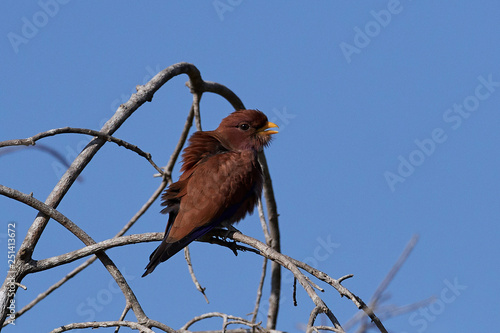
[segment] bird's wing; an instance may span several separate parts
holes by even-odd
[[[179,209],[176,219],[169,231],[167,242],[175,242],[189,235],[196,229],[213,223],[218,224],[226,219],[230,219],[243,203],[250,197],[256,197],[255,185],[260,177],[260,170],[255,171],[255,157],[251,153],[227,152],[228,153],[217,154],[207,158],[201,163],[197,165],[195,169],[185,181],[185,188],[178,192],[184,194],[180,200]]]

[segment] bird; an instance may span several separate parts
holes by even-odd
[[[225,227],[231,230],[237,230],[231,226],[253,212],[263,188],[263,175],[258,159],[258,153],[268,146],[274,134],[278,133],[276,124],[270,122],[265,114],[258,110],[237,110],[225,117],[214,131],[197,131],[189,138],[189,145],[183,150],[181,173],[178,181],[172,184],[163,192],[161,205],[166,207],[160,212],[169,215],[163,239],[161,243],[151,254],[142,278],[149,274],[162,262],[167,260],[195,240],[215,228]]]

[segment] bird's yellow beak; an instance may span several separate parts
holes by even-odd
[[[267,130],[270,128],[279,128],[279,126],[273,123],[268,121],[266,125],[260,128],[259,128],[257,132],[260,134],[266,135],[277,134],[278,132],[279,131],[273,130]]]

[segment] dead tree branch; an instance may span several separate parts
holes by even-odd
[[[137,86],[137,90],[126,103],[122,104],[99,131],[87,129],[66,127],[39,133],[29,138],[0,142],[0,147],[15,145],[33,145],[42,138],[67,133],[76,133],[90,135],[94,137],[74,160],[44,202],[14,189],[0,185],[0,194],[26,204],[39,212],[29,229],[17,253],[13,267],[0,289],[0,324],[6,325],[7,307],[25,276],[72,262],[90,256],[88,260],[68,274],[18,312],[18,316],[27,311],[97,259],[102,263],[119,286],[125,297],[126,303],[120,319],[116,321],[74,323],[56,328],[53,332],[62,332],[75,329],[106,327],[127,327],[144,332],[151,332],[153,327],[170,333],[175,331],[166,325],[147,317],[134,293],[121,273],[105,251],[111,248],[144,242],[159,241],[163,238],[163,233],[151,233],[123,236],[153,204],[171,180],[172,170],[186,141],[194,119],[197,130],[201,130],[200,102],[204,92],[217,93],[224,98],[236,109],[245,109],[242,101],[228,88],[218,83],[203,81],[197,67],[187,63],[179,63],[162,70],[143,86]],[[75,223],[58,211],[57,207],[84,169],[106,142],[112,142],[131,150],[148,160],[163,178],[162,182],[143,206],[114,237],[98,243]],[[325,313],[333,325],[323,329],[344,332],[336,317],[317,293],[315,289],[323,291],[305,272],[334,287],[342,296],[346,296],[368,315],[381,332],[387,332],[378,318],[363,301],[340,284],[344,278],[336,280],[324,273],[281,253],[277,206],[265,154],[259,153],[259,159],[264,175],[264,198],[268,220],[267,224],[262,201],[259,205],[259,214],[267,244],[237,232],[231,232],[229,236],[233,241],[226,241],[227,231],[213,230],[212,235],[217,236],[207,241],[230,248],[236,255],[238,250],[256,252],[264,257],[262,273],[257,292],[257,300],[251,321],[227,314],[211,313],[196,317],[184,325],[180,331],[186,331],[194,323],[210,317],[219,317],[223,319],[221,331],[225,332],[229,325],[238,324],[247,326],[253,332],[275,330],[277,321],[281,288],[281,266],[291,271],[314,304],[308,328],[317,331],[321,326],[313,326],[317,314]],[[189,78],[187,85],[194,97],[181,136],[166,166],[162,170],[152,161],[151,156],[134,145],[111,136],[143,103],[152,101],[153,96],[167,81],[180,74],[187,74]],[[80,249],[40,260],[33,260],[32,255],[50,219],[57,221],[86,245]],[[271,260],[271,292],[266,327],[262,327],[256,320],[266,274],[267,260]],[[136,318],[136,322],[124,320],[126,314],[131,308]],[[14,294],[9,287],[13,283],[15,287]],[[189,252],[187,252],[188,267],[193,270],[189,263]],[[242,331],[237,329],[230,332]]]

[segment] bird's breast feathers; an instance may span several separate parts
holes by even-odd
[[[226,152],[210,156],[197,165],[189,179],[187,193],[190,195],[199,196],[213,200],[231,201],[225,203],[230,205],[242,201],[255,184],[260,185],[255,188],[259,196],[262,185],[262,175],[255,152],[251,151],[243,151],[239,152]]]

